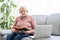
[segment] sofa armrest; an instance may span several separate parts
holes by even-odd
[[[46,27],[47,26],[47,28],[51,28],[49,29],[52,33],[52,29],[53,25],[37,25],[36,27],[41,27],[42,26]],[[35,39],[42,38],[44,37],[39,37],[29,36],[29,38]],[[39,29],[41,28],[37,28]],[[45,36],[44,38],[46,38]],[[43,29],[42,28],[42,30],[43,30]],[[39,33],[40,33],[40,32],[39,31]],[[51,34],[51,33],[50,32],[50,34]],[[38,36],[38,35],[37,34],[37,36]],[[49,35],[49,37],[50,37],[50,36]]]
[[[0,35],[7,35],[7,34],[11,33],[11,30],[0,30]]]

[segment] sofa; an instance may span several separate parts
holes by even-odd
[[[46,15],[32,15],[32,17],[34,17],[36,19],[37,25],[53,25],[52,34],[53,35],[60,35],[60,28],[59,30],[60,26],[60,19],[58,18],[59,19],[54,18],[59,15],[60,15],[59,13],[55,14],[52,14],[48,16]],[[0,40],[6,40],[7,34],[11,33],[11,30],[2,30],[1,28],[0,33]],[[26,38],[21,39],[23,40],[35,40],[34,38],[33,38],[26,37]],[[42,40],[41,37],[40,39]],[[37,40],[39,39],[36,39],[36,40]],[[58,15],[57,16],[57,14],[58,14]],[[54,15],[55,15],[55,16],[54,17]],[[49,39],[49,38],[48,37],[48,39]]]
[[[56,13],[52,14],[48,16],[46,24],[49,25],[47,24],[52,24],[53,26],[52,34],[55,35],[60,35],[60,13]]]

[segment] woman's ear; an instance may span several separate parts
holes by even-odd
[[[27,11],[28,13],[28,10]]]
[[[28,12],[28,10],[25,11]]]

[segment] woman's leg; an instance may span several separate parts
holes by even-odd
[[[17,33],[17,34],[14,38],[13,40],[20,40],[22,35],[21,33]]]
[[[8,34],[8,35],[6,40],[13,40],[13,39],[16,34],[17,33],[12,33]]]
[[[25,37],[34,36],[31,34],[22,34],[21,39],[20,40]]]
[[[22,33],[18,34],[14,37],[14,40],[20,40],[25,37],[32,36],[28,34],[20,34]]]

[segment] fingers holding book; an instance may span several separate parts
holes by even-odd
[[[14,26],[13,28],[17,29],[28,28],[27,26]]]

